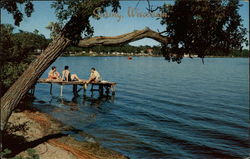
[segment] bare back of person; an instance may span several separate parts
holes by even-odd
[[[72,81],[76,80],[77,81],[81,81],[77,75],[76,74],[72,74],[72,76],[69,70],[69,67],[67,66],[65,66],[65,68],[62,73],[62,79],[65,81]]]

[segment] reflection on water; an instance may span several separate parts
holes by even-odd
[[[83,97],[78,96],[74,96],[71,100],[68,100],[62,97],[58,98],[59,97],[55,97],[58,103],[59,103],[63,105],[71,107],[71,110],[76,111],[80,105],[88,106],[92,106],[97,108],[100,109],[101,109],[101,106],[106,103],[113,103],[115,98],[115,95],[100,95],[96,97],[93,96],[95,95],[88,96],[84,95]],[[51,99],[50,104],[53,100],[53,97],[52,100]]]
[[[58,99],[58,102],[63,105],[69,106],[70,108],[70,110],[75,111],[79,110],[78,109],[79,103],[80,103],[80,99],[76,98],[78,97],[73,97],[71,101],[68,100],[63,98]]]
[[[83,101],[83,105],[87,105],[86,106],[88,105],[96,107],[100,109],[101,109],[101,106],[106,103],[113,103],[115,99],[115,95],[99,95],[96,99],[92,94],[90,97],[86,96],[84,96]]]

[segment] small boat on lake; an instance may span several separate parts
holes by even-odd
[[[130,56],[128,56],[128,60],[132,60],[132,57]]]

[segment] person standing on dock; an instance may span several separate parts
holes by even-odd
[[[87,84],[93,82],[101,82],[101,77],[99,73],[95,68],[91,68],[91,73],[89,78],[86,82]]]
[[[50,80],[54,80],[55,79],[60,80],[61,78],[60,77],[60,73],[56,71],[56,67],[54,66],[51,67],[53,68],[49,71],[48,75],[48,79]]]
[[[71,75],[69,70],[69,66],[65,66],[63,71],[62,72],[62,77],[63,81],[76,81],[74,80],[80,81],[79,77],[75,74],[73,74]]]

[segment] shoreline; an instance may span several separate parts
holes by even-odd
[[[83,159],[100,159],[98,158],[107,159],[127,159],[129,158],[113,150],[104,147],[100,144],[95,142],[87,141],[79,141],[70,135],[67,131],[85,133],[65,124],[53,118],[53,117],[34,108],[30,108],[23,110],[18,109],[13,112],[10,118],[8,123],[8,127],[10,132],[3,135],[3,139],[6,139],[3,142],[3,151],[6,147],[13,152],[5,157],[14,157],[16,156],[27,157],[29,153],[29,148],[35,150],[36,155],[39,155],[40,159],[60,158],[69,159],[74,159],[78,158]]]
[[[104,54],[98,54],[90,55],[92,54],[89,54],[85,55],[63,55],[60,57],[165,57],[162,55],[120,55]],[[204,58],[248,58],[250,57],[238,56],[207,56]],[[194,58],[200,58],[198,57],[191,57]],[[188,57],[182,57],[185,58],[190,58]]]

